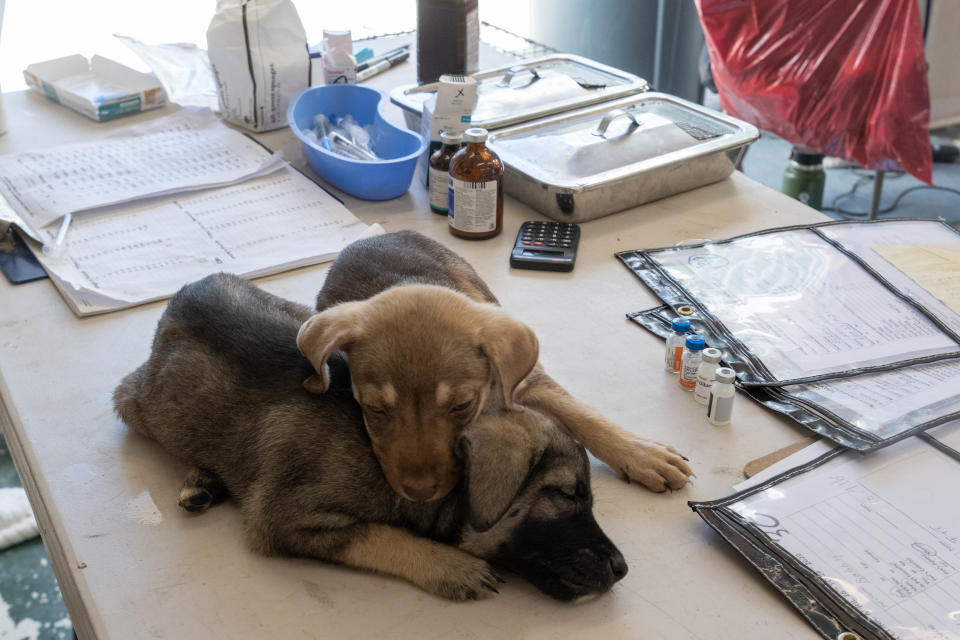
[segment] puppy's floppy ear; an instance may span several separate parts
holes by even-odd
[[[460,446],[465,458],[465,479],[469,504],[469,523],[477,532],[487,531],[503,516],[513,502],[532,470],[539,462],[547,446],[547,434],[542,428],[532,428],[519,418],[519,413],[496,415],[484,414],[472,425],[465,430],[460,440]]]
[[[525,377],[533,370],[539,356],[539,346],[537,338],[530,328],[492,305],[479,305],[482,309],[482,318],[480,332],[480,347],[491,363],[500,393],[503,406],[509,410],[514,410],[513,393]]]
[[[300,327],[297,337],[297,345],[302,354],[309,359],[316,372],[304,381],[304,387],[312,393],[321,394],[328,390],[330,382],[327,360],[335,350],[345,348],[362,334],[359,325],[360,313],[363,303],[350,302],[337,305],[312,316]]]

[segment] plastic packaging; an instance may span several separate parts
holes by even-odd
[[[503,187],[504,167],[498,156],[487,148],[485,144],[488,132],[481,128],[469,128],[463,134],[464,147],[453,156],[450,165],[449,179],[450,189],[448,219],[450,232],[456,236],[475,239],[483,239],[496,236],[501,232],[503,217]]]
[[[291,0],[218,0],[215,14],[207,30],[208,55],[216,79],[220,112],[224,120],[256,132],[280,128],[287,125],[286,116],[288,107],[294,97],[310,85],[310,60],[304,27]]]
[[[686,337],[685,344],[682,355],[682,363],[679,380],[680,386],[686,390],[691,391],[695,388],[697,372],[701,361],[702,354],[705,344],[703,338],[695,334],[691,334]]]
[[[768,0],[764,2],[731,2],[727,0],[696,0],[706,39],[713,73],[723,110],[796,144],[830,155],[853,160],[870,169],[891,170],[901,168],[924,182],[931,183],[932,158],[929,134],[930,102],[923,37],[916,0],[831,0],[827,2],[797,2],[793,0]]]
[[[735,393],[734,381],[735,373],[731,368],[721,367],[716,370],[715,379],[711,387],[707,404],[707,418],[710,423],[717,426],[724,426],[730,424],[731,420]]]
[[[824,379],[958,357],[960,347],[936,312],[922,309],[915,300],[924,298],[917,285],[897,291],[826,236],[830,224],[769,229],[737,237],[703,244],[619,253],[629,264],[637,256],[633,269],[664,301],[674,307],[695,302],[709,328],[739,357],[726,362],[737,371],[742,384],[776,386],[817,382]],[[926,224],[953,235],[952,247],[960,247],[960,236],[938,221],[930,221]],[[895,225],[902,221],[886,221],[872,224]]]
[[[694,390],[694,397],[697,402],[701,404],[707,404],[722,354],[719,349],[713,348],[707,348],[703,350],[701,363],[697,369],[696,380],[696,386]]]
[[[690,322],[684,318],[677,317],[672,320],[671,327],[671,332],[666,341],[665,364],[665,369],[670,372],[675,374],[680,373],[682,365],[682,355],[687,333],[690,332]]]

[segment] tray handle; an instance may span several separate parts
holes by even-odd
[[[604,116],[593,133],[594,136],[605,137],[606,130],[613,121],[623,117],[629,118],[635,127],[641,125],[637,120],[635,115],[633,112],[623,109],[615,109],[604,115]]]
[[[523,87],[528,86],[541,78],[541,77],[536,68],[534,68],[522,65],[516,65],[507,70],[497,85],[500,87],[510,87],[513,79],[516,75],[525,71],[529,72],[533,78]]]

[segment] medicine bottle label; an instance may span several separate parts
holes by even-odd
[[[688,390],[692,390],[697,386],[696,377],[700,362],[700,358],[692,357],[683,362],[679,382],[682,387]]]
[[[448,211],[449,193],[449,189],[448,180],[449,176],[448,171],[438,169],[430,168],[429,173],[430,206],[436,210],[444,211]]]
[[[497,215],[497,200],[498,184],[496,180],[481,182],[468,182],[449,177],[449,201],[448,220],[450,225],[459,231],[470,232],[484,232],[493,231],[496,227]]]
[[[677,372],[681,371],[682,365],[682,360],[683,346],[681,345],[673,348],[672,366],[672,370]]]
[[[708,420],[713,424],[722,425],[728,424],[731,420],[734,395],[718,396],[711,391],[708,402],[707,415]]]

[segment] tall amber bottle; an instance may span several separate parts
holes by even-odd
[[[503,207],[503,185],[504,167],[499,157],[486,147],[487,131],[482,128],[469,128],[463,134],[464,147],[454,155],[450,162],[449,181],[449,192],[450,198],[448,215],[449,229],[454,236],[475,239],[483,239],[497,236],[502,231]]]

